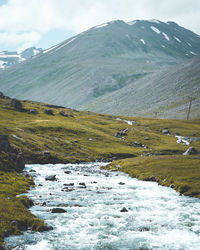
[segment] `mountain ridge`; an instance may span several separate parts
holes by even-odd
[[[200,37],[196,34],[188,30],[181,27],[173,22],[165,23],[157,20],[149,21],[136,20],[130,23],[119,20],[96,26],[69,39],[57,45],[52,47],[30,60],[5,71],[0,73],[1,90],[11,96],[23,99],[28,99],[39,100],[78,109],[82,109],[94,102],[96,98],[122,89],[126,86],[133,84],[141,78],[170,66],[178,64],[199,54],[200,56]]]

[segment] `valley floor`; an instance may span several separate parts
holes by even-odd
[[[198,154],[189,156],[181,155],[190,147],[183,144],[178,144],[175,135],[179,135],[193,137],[200,137],[200,121],[165,120],[140,118],[120,117],[101,115],[89,112],[81,112],[65,108],[52,106],[47,104],[28,101],[21,102],[23,106],[23,110],[18,110],[10,106],[10,99],[4,98],[0,100],[0,134],[7,135],[11,146],[17,150],[22,152],[27,163],[38,163],[42,164],[51,163],[70,163],[104,161],[113,161],[109,167],[111,169],[116,169],[127,173],[131,176],[144,180],[151,180],[156,181],[162,185],[170,186],[183,194],[198,197],[200,197],[200,159]],[[17,196],[21,193],[23,193],[33,184],[29,177],[31,176],[23,177],[21,173],[12,173],[14,163],[7,152],[1,149],[0,154],[0,205],[0,226],[0,238],[3,242],[3,237],[13,233],[17,234],[30,227],[34,230],[44,230],[44,223],[33,216],[26,210],[29,204]],[[190,143],[200,153],[200,141]],[[4,203],[10,208],[5,210]],[[20,207],[20,215],[16,213]],[[48,114],[49,109],[53,111]],[[31,221],[27,220],[28,215]],[[34,224],[37,219],[36,225]]]

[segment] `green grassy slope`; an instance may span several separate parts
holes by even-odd
[[[200,136],[200,121],[161,120],[140,118],[120,117],[122,120],[117,120],[117,117],[103,115],[87,112],[81,112],[70,109],[60,108],[52,108],[54,115],[48,115],[44,113],[44,109],[51,109],[43,103],[29,102],[22,102],[24,110],[24,112],[20,112],[10,106],[10,99],[0,99],[0,134],[4,134],[8,135],[11,146],[23,152],[27,163],[60,163],[102,160],[108,161],[116,159],[112,164],[112,168],[120,164],[120,170],[142,179],[150,175],[155,175],[159,183],[166,185],[174,182],[176,190],[181,191],[181,186],[188,186],[192,188],[186,194],[199,197],[200,185],[199,181],[200,169],[200,159],[194,159],[194,156],[182,156],[182,153],[189,147],[181,144],[177,144],[174,136],[177,132],[182,135],[192,136],[193,135]],[[34,230],[43,230],[45,226],[44,222],[36,218],[27,211],[27,205],[29,203],[26,198],[18,198],[18,194],[26,192],[33,183],[31,179],[23,177],[22,174],[12,172],[0,172],[0,240],[3,241],[3,237],[9,234],[20,234],[24,229],[31,228]],[[13,162],[4,151],[0,151],[0,167],[4,166],[4,169],[11,169]],[[125,135],[118,138],[113,135],[118,132],[129,128]],[[166,135],[161,132],[166,126],[171,132],[171,136]],[[140,142],[146,147],[133,147],[134,141]],[[31,109],[37,109],[38,114],[34,115],[27,111]],[[132,125],[127,125],[123,120],[129,120],[136,122]],[[196,149],[200,151],[200,142],[193,143]],[[69,117],[60,116],[59,111],[64,111]],[[16,221],[19,223],[13,226],[11,221]],[[178,171],[173,171],[173,163]],[[5,210],[5,206],[1,204],[5,204],[9,209]],[[154,156],[144,156],[149,154]]]

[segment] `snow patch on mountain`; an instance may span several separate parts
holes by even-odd
[[[4,69],[5,68],[4,63],[5,62],[0,60],[0,69]]]
[[[166,40],[170,41],[170,39],[166,33],[162,32],[162,33]]]
[[[174,36],[175,40],[176,40],[180,43],[181,43],[180,39]]]
[[[153,23],[151,22],[155,23],[160,24],[160,21],[155,19],[151,19],[146,21]]]
[[[192,53],[190,54],[197,55],[195,52],[191,51],[189,52]]]
[[[158,34],[162,33],[160,31],[160,30],[153,26],[149,27],[155,32]]]
[[[96,29],[104,27],[108,25],[108,23],[104,23],[104,24],[99,25],[95,27]]]
[[[44,54],[49,52],[56,48],[58,45],[51,47],[48,49],[42,52],[44,53]]]
[[[135,21],[127,22],[127,24],[131,26],[135,24],[136,24],[137,20],[133,20]]]
[[[26,48],[28,49],[13,52],[5,51],[0,52],[0,69],[4,69],[10,67],[14,65],[22,62],[26,60],[35,56],[41,52],[42,52],[42,49],[40,48],[30,47],[32,48]]]

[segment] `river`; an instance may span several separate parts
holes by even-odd
[[[25,170],[29,171],[31,170],[37,172],[31,172],[35,177],[36,187],[29,191],[28,196],[34,200],[35,205],[31,208],[31,212],[37,216],[45,220],[47,224],[53,226],[53,230],[41,233],[30,232],[26,232],[21,236],[14,236],[6,238],[6,244],[7,248],[14,247],[14,249],[41,250],[71,250],[82,249],[80,250],[98,249],[111,250],[146,249],[195,250],[200,249],[200,199],[181,196],[170,188],[160,186],[156,183],[140,181],[120,172],[113,172],[100,169],[106,163],[89,163],[85,164],[27,165]],[[51,213],[53,208],[61,208],[66,210],[66,213]],[[48,175],[56,175],[57,181],[48,181],[44,179]]]

